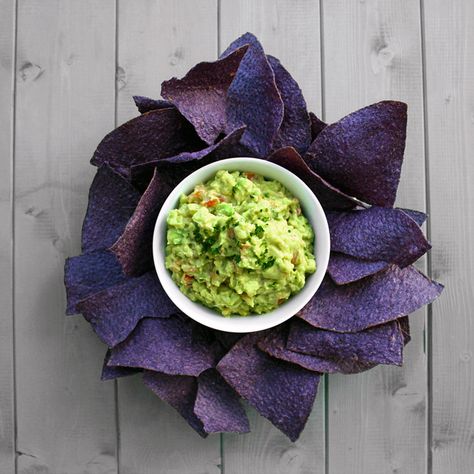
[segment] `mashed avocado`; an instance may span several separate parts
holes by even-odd
[[[316,266],[313,250],[314,233],[307,220],[302,214],[299,202],[279,182],[251,173],[219,170],[213,179],[204,184],[198,184],[190,195],[181,195],[178,207],[170,212],[167,221],[166,267],[171,271],[172,277],[183,293],[193,300],[218,311],[224,316],[268,313],[304,287],[306,274],[315,273]]]

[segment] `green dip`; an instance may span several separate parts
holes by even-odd
[[[193,300],[218,311],[225,316],[267,313],[275,308],[304,287],[306,274],[315,273],[316,265],[313,250],[314,234],[309,222],[302,214],[299,201],[280,183],[252,173],[220,170],[211,181],[196,186],[191,194],[181,196],[178,207],[170,212],[167,221],[166,267],[183,293]]]

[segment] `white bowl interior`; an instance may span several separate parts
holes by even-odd
[[[281,167],[265,160],[250,158],[232,158],[223,160],[204,166],[187,177],[171,192],[163,205],[156,222],[153,240],[153,253],[155,266],[158,277],[165,291],[178,308],[194,320],[209,327],[224,331],[242,333],[264,330],[282,323],[291,317],[302,308],[311,298],[321,284],[327,268],[330,250],[330,241],[328,224],[323,210],[318,200],[304,182],[292,173]],[[191,192],[197,184],[205,182],[212,178],[219,169],[231,171],[238,170],[252,172],[280,182],[300,201],[303,212],[309,221],[315,233],[315,253],[317,268],[315,273],[307,277],[305,285],[301,291],[291,297],[279,307],[269,313],[258,315],[224,317],[215,311],[191,300],[182,293],[165,267],[165,255],[167,224],[166,220],[170,211],[177,207],[180,196]]]

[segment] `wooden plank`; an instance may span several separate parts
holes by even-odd
[[[13,473],[15,468],[14,386],[13,333],[13,316],[12,279],[13,275],[12,246],[12,222],[11,183],[13,163],[13,145],[14,71],[15,27],[15,0],[0,0],[0,10],[2,14],[0,18],[0,102],[2,106],[0,110],[0,154],[1,158],[0,163],[0,219],[2,223],[0,228],[0,296],[2,310],[0,318],[0,471],[6,474]]]
[[[404,100],[409,104],[408,137],[405,158],[397,204],[421,210],[425,209],[424,143],[423,134],[423,98],[421,56],[420,14],[418,2],[407,0],[370,0],[358,2],[332,0],[323,2],[324,87],[325,119],[331,122],[356,109],[385,98]],[[405,353],[404,368],[380,367],[358,376],[330,376],[328,395],[329,472],[336,474],[343,472],[374,474],[400,472],[418,474],[426,471],[427,407],[427,361],[423,341],[426,311],[422,310],[411,317],[413,339]]]
[[[433,474],[455,473],[469,474],[474,471],[474,321],[472,317],[474,298],[472,289],[474,253],[472,246],[474,203],[474,163],[471,156],[474,145],[474,66],[472,59],[474,43],[474,3],[469,0],[446,2],[439,0],[425,0],[424,7],[426,100],[429,174],[429,196],[431,219],[431,237],[434,247],[431,257],[432,276],[446,285],[445,294],[432,306],[432,424],[431,449]]]
[[[217,4],[215,0],[206,0],[198,2],[191,0],[149,0],[138,2],[131,0],[120,0],[118,4],[118,100],[117,119],[120,123],[138,114],[132,100],[132,95],[146,95],[156,98],[160,96],[160,82],[173,76],[183,76],[196,62],[215,59],[217,52]],[[220,473],[220,437],[215,435],[203,440],[181,419],[180,415],[161,401],[143,385],[138,377],[120,380],[118,387],[120,442],[120,474],[154,474]]]
[[[246,0],[222,0],[220,16],[220,47],[222,51],[233,40],[247,31],[254,33],[262,42],[267,53],[277,56],[298,81],[305,95],[309,108],[317,113],[321,113],[321,99],[319,29],[319,7],[316,1],[301,1],[297,2],[265,0],[256,1]],[[323,472],[325,463],[324,408],[324,386],[322,382],[318,398],[304,432],[296,443],[292,443],[266,420],[256,414],[254,410],[249,410],[252,433],[244,436],[228,435],[223,436],[223,465],[226,474],[235,474],[244,472],[250,474],[291,474]]]
[[[115,25],[114,0],[21,0],[18,13],[18,53],[15,174],[15,303],[16,326],[18,473],[116,473],[116,435],[113,385],[100,382],[100,374],[104,348],[80,316],[65,318],[65,297],[63,283],[64,258],[79,253],[81,225],[86,207],[87,193],[94,171],[88,162],[100,138],[113,127],[114,115],[115,51]]]

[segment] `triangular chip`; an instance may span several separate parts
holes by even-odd
[[[274,72],[276,84],[284,104],[284,114],[282,122],[273,143],[273,149],[277,149],[288,146],[295,148],[299,153],[304,154],[307,150],[311,142],[311,129],[310,120],[305,101],[300,87],[287,70],[283,67],[278,59],[272,56],[266,56]]]
[[[291,324],[286,347],[291,350],[302,353],[331,359],[380,364],[388,364],[401,365],[403,361],[403,350],[404,342],[402,330],[398,321],[393,321],[358,332],[352,333],[339,333],[316,328],[295,317]]]
[[[314,372],[323,373],[342,373],[347,374],[358,373],[373,368],[376,364],[357,360],[345,359],[334,359],[297,352],[286,347],[287,334],[285,327],[279,326],[257,343],[259,348],[274,358],[293,364]]]
[[[64,273],[64,281],[66,289],[67,303],[66,314],[76,314],[78,311],[77,306],[79,302],[104,289],[124,282],[127,278],[123,272],[120,264],[114,254],[106,250],[99,250],[66,259]]]
[[[345,210],[354,208],[357,204],[355,200],[346,195],[332,186],[311,170],[294,148],[287,147],[276,151],[269,156],[268,160],[285,168],[293,173],[305,182],[315,195],[325,209],[332,210]]]
[[[226,101],[227,92],[236,74],[243,57],[249,46],[244,46],[237,49],[227,56],[213,62],[203,62],[196,65],[181,79],[176,78],[163,82],[161,92],[163,97],[174,104],[178,109],[193,125],[198,135],[208,144],[213,144],[220,135],[227,130]]]
[[[402,269],[392,264],[389,268],[374,275],[346,285],[337,285],[327,276],[310,302],[296,315],[316,327],[339,332],[355,332],[393,320],[410,313],[423,306],[430,303],[439,296],[443,288],[441,284],[433,281],[411,266]]]
[[[110,249],[116,255],[122,266],[124,273],[130,276],[138,276],[153,268],[152,243],[152,238],[156,220],[162,205],[172,189],[167,181],[162,178],[156,169],[153,177],[141,198],[131,218],[127,224],[124,231],[117,241]]]
[[[298,438],[305,425],[311,411],[320,378],[318,374],[288,363],[272,358],[257,348],[256,343],[265,334],[259,333],[251,333],[239,340],[219,363],[217,368],[226,381],[230,385],[262,415],[268,419],[294,442]]]
[[[387,207],[393,206],[400,177],[406,138],[407,108],[405,103],[394,101],[382,101],[359,110],[324,128],[312,143],[307,153],[307,159],[314,170],[330,183],[350,195],[367,203]]]
[[[203,423],[204,431],[208,433],[228,432],[245,433],[250,431],[249,423],[244,410],[240,403],[238,394],[229,386],[218,372],[213,368],[202,373],[198,378],[198,387],[196,399],[194,407],[194,412]]]
[[[284,110],[283,102],[277,87],[274,74],[261,45],[253,34],[246,33],[231,44],[221,56],[223,58],[245,45],[250,45],[241,62],[238,70],[227,92],[226,114],[227,118],[227,133],[243,125],[247,127],[241,142],[246,146],[258,157],[262,158],[268,155],[281,124],[283,120]]]
[[[178,411],[181,415],[195,431],[203,437],[207,436],[203,429],[203,424],[195,414],[193,410],[197,392],[197,381],[195,377],[176,375],[170,375],[157,372],[145,371],[143,377],[144,384],[149,388],[161,399]]]
[[[98,169],[90,188],[88,206],[82,229],[82,249],[83,253],[108,247],[114,243],[123,231],[140,198],[140,194],[129,182],[106,166]]]
[[[185,151],[193,151],[201,149],[204,145],[195,132],[191,124],[174,108],[165,108],[148,112],[130,120],[106,135],[97,148],[91,161],[93,165],[100,166],[107,164],[115,171],[128,179],[130,172],[130,168],[134,165],[146,163],[157,159],[169,157]]]
[[[367,209],[357,210],[343,213],[333,212],[327,213],[331,242],[331,250],[354,256],[359,258],[377,262],[382,261],[394,263],[403,267],[413,263],[431,248],[419,226],[414,220],[401,210],[378,207],[374,207]]]
[[[126,339],[141,319],[145,317],[154,317],[165,318],[179,311],[169,298],[163,289],[154,271],[151,271],[137,278],[131,278],[124,282],[101,291],[80,302],[77,306],[77,310],[83,314],[85,318],[92,326],[97,335],[111,348]]]
[[[344,254],[336,252],[331,252],[327,270],[328,273],[336,284],[341,285],[348,284],[374,274],[389,267],[390,263],[383,261],[372,261],[364,260]]]
[[[136,367],[166,373],[172,375],[183,375],[198,376],[201,372],[215,366],[219,354],[216,346],[200,338],[194,336],[192,324],[190,318],[173,316],[167,319],[161,319],[145,318],[140,321],[130,336],[124,341],[112,349],[109,366]]]

